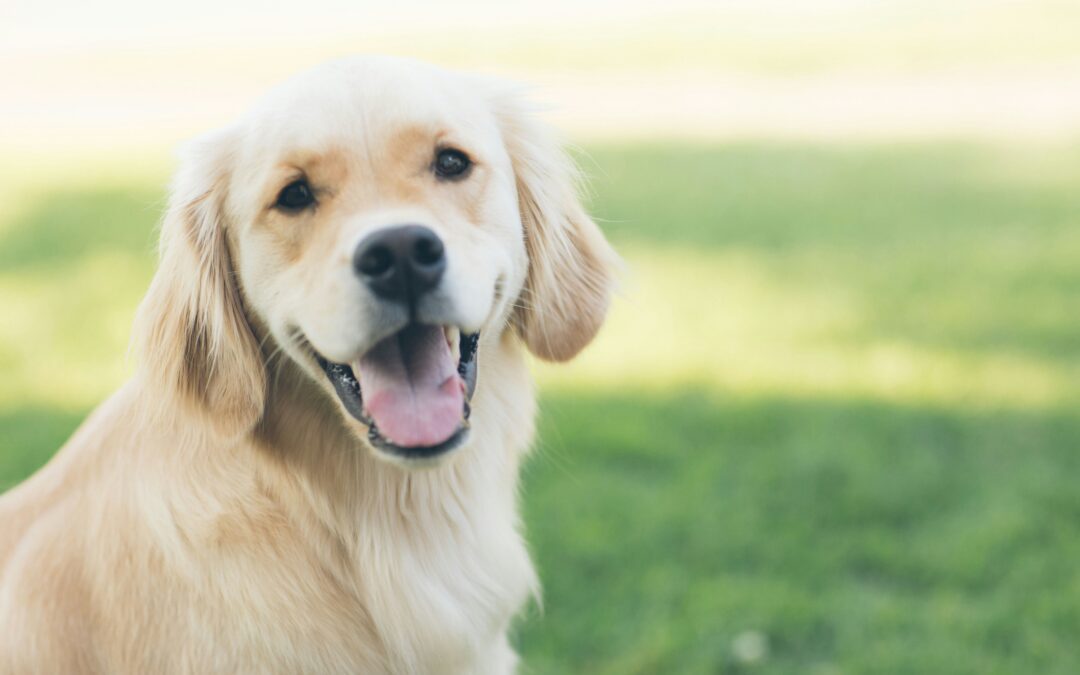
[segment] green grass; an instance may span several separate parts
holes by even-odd
[[[1070,673],[1080,671],[1080,566],[1080,502],[1075,489],[1080,450],[1080,145],[965,144],[800,145],[745,142],[725,145],[653,144],[591,146],[582,163],[593,176],[593,208],[629,263],[622,295],[600,340],[571,367],[536,366],[543,387],[541,441],[525,476],[524,508],[531,544],[544,581],[544,611],[533,610],[518,624],[515,639],[533,673]],[[152,234],[166,176],[158,168],[130,175],[112,171],[80,178],[6,175],[0,217],[0,489],[12,485],[46,460],[90,408],[124,377],[128,325],[152,269]],[[740,658],[735,639],[749,630],[764,635],[769,648],[758,661]]]
[[[694,389],[666,396],[603,394],[549,396],[543,430],[549,456],[534,463],[528,482],[527,517],[547,595],[545,615],[532,617],[521,639],[534,672],[649,673],[779,672],[947,673],[1075,672],[1075,634],[1080,625],[1080,578],[1075,563],[1080,553],[1080,503],[1075,494],[1080,418],[1066,413],[974,413],[846,400],[791,398],[745,399]],[[765,633],[771,646],[769,658],[757,668],[742,668],[729,651],[733,637],[748,629]]]

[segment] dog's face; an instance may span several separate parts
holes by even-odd
[[[227,189],[226,211],[232,214],[234,262],[251,311],[264,321],[273,338],[337,396],[354,426],[363,428],[380,451],[406,457],[432,457],[460,443],[468,433],[469,402],[479,366],[475,346],[482,330],[505,323],[510,305],[522,288],[527,264],[511,163],[492,111],[470,91],[467,82],[423,69],[393,67],[384,64],[334,69],[290,83],[259,107],[245,125],[258,130],[243,141]]]
[[[216,428],[232,433],[248,428],[261,416],[266,384],[264,356],[280,349],[337,399],[345,423],[381,455],[401,461],[435,458],[464,443],[469,433],[470,396],[483,369],[483,345],[512,325],[535,354],[547,359],[568,359],[593,337],[608,303],[611,253],[598,230],[577,204],[569,165],[553,143],[498,85],[413,63],[387,59],[359,59],[329,64],[277,88],[240,123],[197,142],[180,171],[172,210],[163,230],[163,266],[142,309],[151,368],[176,359],[175,372],[163,369],[183,395],[195,399]]]

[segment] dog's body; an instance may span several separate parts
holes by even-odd
[[[173,672],[510,673],[517,660],[505,637],[510,620],[537,587],[516,516],[517,473],[531,440],[534,402],[524,351],[557,361],[571,357],[592,338],[606,309],[612,253],[577,203],[562,155],[497,87],[414,64],[365,58],[326,66],[283,88],[240,124],[203,142],[182,167],[163,232],[162,266],[140,311],[136,332],[144,359],[136,376],[91,416],[47,467],[0,499],[0,673],[126,673]],[[420,293],[412,266],[406,292],[375,285],[362,256],[382,231],[421,231],[446,243],[432,289]],[[445,345],[430,343],[434,324],[450,336],[480,334],[475,396],[464,351],[456,357],[459,377],[442,371],[434,385],[423,379],[449,363]],[[275,177],[276,160],[259,155],[285,149],[309,190],[292,174]],[[429,161],[407,159],[431,146],[438,180],[425,173]],[[443,147],[467,146],[468,166],[460,173],[461,157]],[[412,394],[405,404],[392,397],[402,386]],[[465,417],[439,413],[462,403]],[[385,349],[397,350],[388,362],[374,360]],[[403,220],[424,226],[386,228]],[[387,375],[389,364],[407,372]]]

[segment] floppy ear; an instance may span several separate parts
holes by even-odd
[[[578,197],[578,171],[551,132],[530,114],[517,97],[506,97],[497,102],[503,136],[513,167],[529,265],[525,288],[515,311],[514,323],[528,348],[537,357],[552,361],[565,361],[579,353],[595,336],[606,314],[614,284],[614,270],[618,259],[600,230],[585,211]]]
[[[159,268],[137,314],[135,336],[147,379],[161,387],[163,404],[203,414],[217,432],[231,437],[250,430],[261,417],[265,400],[266,376],[260,349],[245,315],[228,248],[223,204],[230,157],[229,135],[223,131],[192,143],[182,155],[167,213],[162,224]],[[167,414],[176,412],[170,407],[162,410]]]

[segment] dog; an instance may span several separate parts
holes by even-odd
[[[161,231],[160,264],[136,316],[133,339],[139,362],[132,379],[95,410],[45,468],[0,498],[0,673],[513,673],[518,659],[506,636],[512,618],[538,589],[517,516],[518,470],[534,436],[535,401],[526,354],[557,363],[574,357],[598,333],[613,292],[617,256],[579,201],[574,165],[516,89],[500,81],[387,57],[356,57],[319,66],[280,84],[235,123],[192,141],[182,154]]]

